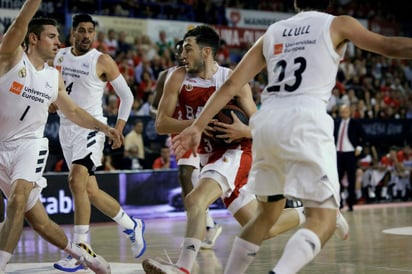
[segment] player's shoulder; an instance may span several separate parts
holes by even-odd
[[[185,68],[183,67],[175,67],[175,68],[168,72],[168,74],[167,78],[172,77],[176,79],[183,78],[185,77],[187,73]]]

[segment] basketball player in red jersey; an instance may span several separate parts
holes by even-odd
[[[189,192],[193,189],[193,185],[196,185],[198,181],[200,164],[199,161],[199,157],[195,156],[189,150],[185,155],[179,158],[177,162],[178,166],[178,178],[182,191],[182,198],[184,199]],[[163,94],[165,82],[174,70],[185,65],[182,55],[183,49],[183,40],[179,40],[175,46],[175,52],[176,66],[171,67],[161,72],[158,78],[155,91],[156,91],[154,99],[151,106],[151,115],[156,116],[160,100]],[[202,242],[202,248],[211,249],[213,248],[218,237],[222,231],[222,226],[216,223],[207,209],[206,214],[206,234],[204,239]],[[182,113],[179,106],[177,104],[176,107],[175,112],[173,117],[177,119],[182,119]]]
[[[165,264],[153,259],[148,259],[143,262],[143,267],[147,273],[190,273],[204,237],[206,221],[206,210],[212,202],[221,197],[229,211],[242,226],[248,222],[257,211],[257,202],[254,196],[243,191],[242,186],[246,183],[251,163],[251,133],[249,127],[234,117],[234,122],[231,126],[233,130],[227,132],[229,139],[227,141],[243,138],[239,144],[231,145],[226,144],[220,145],[214,142],[205,133],[198,151],[202,167],[199,182],[185,198],[185,204],[187,215],[187,226],[182,248],[177,264]],[[176,134],[187,128],[201,111],[211,94],[221,86],[232,70],[218,65],[214,59],[219,43],[219,36],[210,26],[199,26],[187,32],[184,38],[183,51],[185,66],[175,70],[166,81],[163,95],[160,101],[156,121],[156,128],[160,134]],[[282,218],[272,228],[267,237],[272,237],[297,226],[304,220],[303,214],[296,209],[287,209],[283,211]],[[242,87],[241,96],[234,98],[234,103],[239,104],[249,117],[258,110],[252,98],[249,84]],[[176,118],[175,113],[176,105],[179,105],[182,119]]]

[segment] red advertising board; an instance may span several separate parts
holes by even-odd
[[[248,48],[261,36],[265,33],[265,29],[240,28],[233,27],[219,26],[215,26],[215,28],[219,34],[221,39],[225,40],[229,48]]]

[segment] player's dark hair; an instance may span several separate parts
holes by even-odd
[[[93,24],[93,27],[96,27],[96,23],[89,14],[78,14],[74,16],[72,20],[72,28],[75,29],[77,28],[80,23],[85,23],[89,22]]]
[[[28,38],[30,33],[34,33],[39,40],[45,25],[51,25],[57,27],[58,25],[57,21],[55,19],[51,18],[43,18],[37,17],[39,18],[34,18],[30,21],[28,25],[28,29],[24,42],[26,48],[29,44],[29,38]]]
[[[183,45],[184,41],[185,40],[178,40],[180,41],[176,42],[175,46],[175,50],[179,47],[181,47]]]
[[[332,3],[331,2],[333,1],[329,0],[296,0],[294,1],[295,7],[295,9],[297,12],[305,10],[316,10],[323,11],[327,9]]]
[[[200,25],[190,30],[185,34],[184,39],[188,37],[195,37],[196,41],[198,45],[203,46],[211,47],[213,55],[214,56],[215,56],[219,47],[220,38],[216,31],[215,31],[213,27],[206,25]]]

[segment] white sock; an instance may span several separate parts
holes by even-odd
[[[178,260],[176,264],[177,266],[182,267],[190,272],[192,272],[191,271],[196,260],[197,255],[200,248],[201,242],[201,240],[194,238],[184,238],[182,249]]]
[[[120,209],[116,216],[112,218],[113,220],[125,229],[133,229],[134,227],[134,223],[130,216],[124,212],[122,208],[120,208]]]
[[[226,274],[239,273],[245,273],[248,267],[252,262],[255,258],[260,246],[247,241],[238,237],[237,236],[234,240],[233,244],[227,263],[224,273]]]
[[[215,224],[214,220],[210,214],[209,210],[206,210],[206,227],[212,228],[216,225]]]
[[[0,270],[5,272],[5,271],[7,264],[10,260],[12,256],[12,254],[8,252],[1,250],[0,251]]]
[[[319,237],[315,233],[308,229],[304,228],[300,229],[290,238],[285,247],[282,255],[276,266],[271,270],[276,273],[287,274],[294,274],[301,270],[304,266],[314,259],[315,256],[320,252],[321,248],[321,243]]]
[[[83,242],[84,243],[88,243],[89,241],[88,242],[89,225],[74,225],[74,242],[77,243]]]

